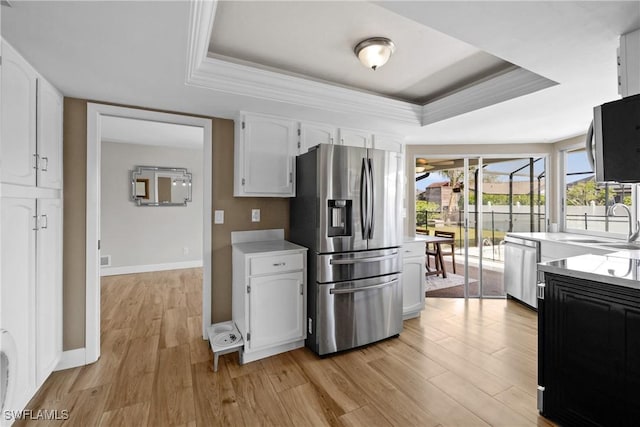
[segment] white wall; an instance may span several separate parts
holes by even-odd
[[[119,274],[131,272],[165,269],[173,265],[187,267],[202,264],[203,193],[202,150],[107,142],[103,141],[101,155],[101,256],[111,255],[111,268],[103,268],[102,274]],[[138,206],[130,200],[130,171],[137,165],[175,167],[185,167],[192,173],[192,202],[184,206],[172,206],[152,207]],[[146,269],[140,266],[151,266]]]

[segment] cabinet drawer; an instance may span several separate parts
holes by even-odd
[[[408,243],[404,243],[402,249],[403,258],[419,256],[424,256],[426,247],[425,246],[425,242],[410,242]]]
[[[273,256],[255,257],[250,260],[250,275],[269,274],[303,269],[303,254],[299,253],[291,254]]]

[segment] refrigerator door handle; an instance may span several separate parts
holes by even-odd
[[[367,176],[366,163],[363,157],[362,161],[360,183],[360,214],[361,226],[362,238],[364,241],[367,237],[367,226],[368,218],[367,220],[368,210],[365,213],[365,206],[366,202],[365,193],[368,198],[367,187],[368,187],[367,180]]]
[[[367,238],[372,240],[374,229],[374,193],[375,193],[372,163],[370,158],[367,159],[369,175],[368,177],[369,179],[369,189],[368,193],[369,199],[368,203],[369,207],[368,212],[369,217],[368,234]]]
[[[370,286],[366,286],[357,288],[343,289],[330,289],[329,292],[331,294],[346,294],[372,290],[382,288],[393,284],[398,282],[398,279],[393,279],[393,280],[379,284],[374,285]]]

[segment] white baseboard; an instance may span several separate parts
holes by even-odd
[[[73,368],[86,365],[86,359],[85,348],[79,348],[73,350],[63,351],[60,360],[54,370],[56,371]]]
[[[148,272],[163,271],[181,269],[202,267],[203,263],[202,260],[196,260],[190,261],[159,264],[112,267],[102,267],[100,270],[100,276],[106,276],[141,273]]]

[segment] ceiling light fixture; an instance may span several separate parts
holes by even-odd
[[[395,45],[390,39],[383,37],[373,37],[362,41],[357,44],[354,49],[354,52],[363,65],[374,70],[374,71],[385,64],[389,59],[395,49]]]

